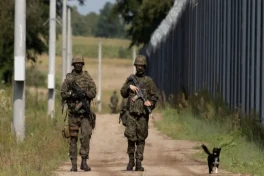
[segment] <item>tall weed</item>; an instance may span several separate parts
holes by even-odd
[[[47,118],[46,113],[46,101],[42,100],[38,100],[36,104],[35,96],[31,95],[30,92],[26,92],[25,132],[25,141],[21,143],[17,143],[15,137],[12,133],[11,122],[12,124],[12,89],[9,87],[5,87],[0,95],[1,104],[0,113],[1,117],[0,124],[0,175],[10,176],[15,175],[21,176],[28,175],[52,175],[52,171],[56,169],[60,163],[67,158],[67,142],[61,137],[61,130],[63,122],[58,112],[54,119]],[[59,105],[56,105],[56,109],[59,109]],[[2,101],[6,99],[8,101]]]

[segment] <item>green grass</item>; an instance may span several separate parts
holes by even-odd
[[[219,121],[215,119],[208,119],[198,118],[193,116],[190,110],[185,110],[179,115],[175,109],[167,108],[163,113],[163,119],[155,124],[160,131],[174,139],[182,139],[195,141],[199,141],[207,144],[210,150],[214,147],[222,147],[221,158],[221,168],[237,173],[249,173],[260,176],[264,174],[263,163],[264,165],[264,154],[263,149],[259,146],[257,141],[249,141],[247,137],[239,130],[233,130],[231,126],[231,122],[227,120],[223,121]],[[202,150],[194,156],[201,159],[202,161],[206,162],[206,156]]]
[[[58,111],[54,119],[48,118],[46,116],[46,101],[42,100],[35,101],[36,97],[32,96],[27,91],[26,96],[26,104],[25,121],[26,137],[24,143],[17,143],[15,136],[11,134],[12,111],[11,101],[0,106],[7,107],[7,109],[0,107],[0,113],[1,117],[0,124],[0,175],[9,176],[13,175],[22,176],[33,176],[37,175],[41,176],[48,175],[52,175],[52,173],[61,163],[67,159],[68,143],[61,137],[61,130],[63,126],[63,119],[61,114]],[[12,93],[10,87],[5,87],[1,89],[6,91],[0,94],[0,100],[3,100],[4,97],[12,101]],[[56,109],[60,109],[58,102],[56,105]]]
[[[132,57],[132,49],[128,49],[130,42],[129,40],[119,39],[95,38],[97,37],[73,37],[73,53],[80,54],[81,54],[85,57],[96,58],[98,57],[98,46],[100,41],[102,44],[102,58],[120,58],[131,59]],[[61,45],[61,38],[60,36],[58,41],[57,39],[56,49],[56,53],[57,55],[61,55],[62,46]]]

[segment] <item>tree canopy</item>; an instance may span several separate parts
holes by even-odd
[[[98,20],[98,16],[96,13],[92,12],[84,16],[84,15],[79,14],[76,7],[73,7],[72,10],[72,29],[73,35],[78,36],[94,36],[96,32],[96,29]]]
[[[26,15],[26,58],[35,61],[36,59],[36,55],[47,51],[48,27],[48,25],[44,26],[42,25],[49,19],[49,7],[44,4],[42,0],[27,0],[27,4]],[[0,76],[7,82],[11,82],[11,78],[13,73],[14,49],[14,24],[15,6],[14,1],[6,0],[0,0],[0,27],[1,25],[0,32]]]
[[[62,10],[63,0],[56,0],[56,9],[57,15],[62,16]],[[86,0],[75,0],[78,1],[80,5],[84,5],[84,4]],[[47,5],[49,5],[50,1],[51,0],[43,0],[43,3]],[[74,1],[72,0],[67,0],[70,1]]]
[[[48,51],[48,44],[49,26],[48,24],[44,25],[44,24],[49,18],[49,0],[27,0],[26,13],[26,58],[29,60],[36,61],[36,56]],[[13,0],[1,0],[0,3],[0,56],[0,78],[6,82],[10,83],[12,82],[14,55],[14,29],[15,1]],[[57,14],[61,15],[62,4],[62,0],[57,0]],[[84,4],[85,0],[78,0],[80,4]]]
[[[120,15],[114,14],[112,13],[113,5],[113,4],[109,2],[108,1],[100,11],[99,14],[92,12],[86,15],[82,15],[78,12],[76,7],[72,7],[72,21],[73,35],[84,36],[91,36],[111,38],[124,38],[125,36],[125,32],[124,23]]]
[[[131,38],[131,43],[130,47],[134,45],[139,45],[143,44],[143,46],[149,42],[151,35],[166,16],[173,5],[174,0],[116,0],[116,2],[113,9],[113,13],[121,15],[127,27],[126,33],[129,38]]]
[[[100,11],[100,13],[97,25],[97,29],[95,35],[97,37],[124,37],[124,31],[125,33],[124,26],[124,25],[121,18],[117,15],[114,15],[112,14],[113,4],[109,2],[108,1]]]

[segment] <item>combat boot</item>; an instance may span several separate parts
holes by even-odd
[[[132,155],[129,155],[129,161],[127,167],[126,171],[127,170],[128,171],[133,171],[133,167],[135,166],[134,157],[133,153]]]
[[[136,164],[135,172],[136,171],[144,171],[144,167],[142,167],[142,165],[141,161],[137,161]]]
[[[72,167],[70,171],[73,172],[77,172],[77,160],[72,160],[71,159]]]
[[[87,164],[86,159],[82,158],[80,169],[86,171],[91,171],[91,169]]]

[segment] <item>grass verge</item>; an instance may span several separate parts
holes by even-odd
[[[13,175],[22,176],[31,176],[39,175],[37,176],[51,175],[54,170],[67,158],[67,142],[61,137],[61,131],[63,124],[63,120],[59,114],[56,114],[55,119],[47,118],[46,115],[46,101],[39,99],[36,101],[34,96],[27,92],[26,95],[26,110],[25,115],[26,137],[23,143],[17,143],[16,139],[12,133],[11,123],[12,121],[12,92],[10,87],[2,87],[0,97],[1,102],[0,115],[1,113],[0,128],[1,131],[0,136],[0,175],[9,176]],[[60,109],[58,102],[55,109]]]
[[[238,173],[249,173],[258,176],[264,175],[264,171],[263,167],[264,161],[264,153],[258,142],[248,140],[248,137],[245,136],[241,130],[233,128],[230,121],[226,118],[224,122],[216,119],[206,119],[202,118],[194,117],[190,109],[185,109],[179,114],[176,109],[168,108],[163,111],[163,119],[160,121],[155,123],[156,127],[163,133],[175,139],[181,139],[197,141],[201,141],[207,144],[211,151],[214,146],[218,147],[222,147],[221,156],[221,163],[220,167],[233,172]],[[194,156],[198,158],[205,162],[206,162],[206,156],[202,150]]]

